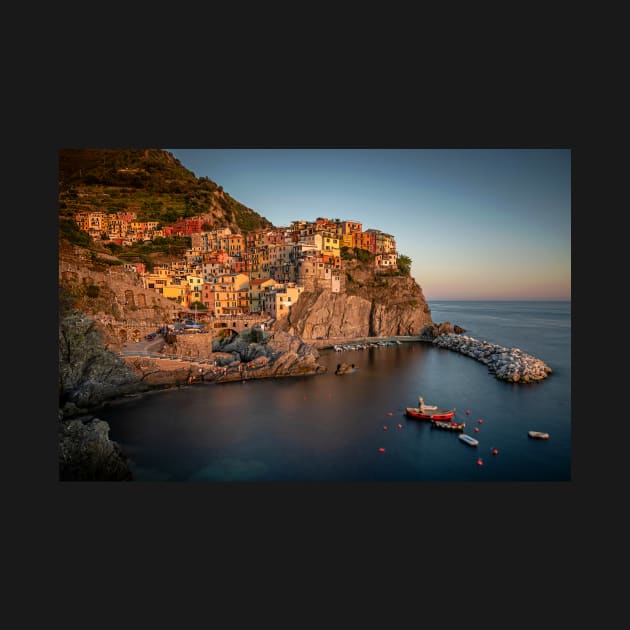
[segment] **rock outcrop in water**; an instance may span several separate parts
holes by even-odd
[[[458,325],[453,325],[449,322],[444,322],[437,324],[432,322],[424,325],[419,333],[424,338],[432,340],[441,335],[450,334],[462,334],[466,330]]]
[[[541,360],[523,352],[518,348],[509,348],[485,341],[478,340],[472,337],[453,334],[443,334],[432,341],[437,346],[461,353],[471,357],[487,365],[490,372],[494,374],[498,379],[516,383],[525,383],[542,380],[552,373],[552,369]]]

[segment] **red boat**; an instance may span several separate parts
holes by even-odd
[[[454,417],[456,409],[448,410],[442,410],[438,409],[432,410],[408,407],[406,410],[406,415],[413,418],[431,420],[429,421],[448,420]]]

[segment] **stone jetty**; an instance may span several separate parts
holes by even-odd
[[[458,352],[475,359],[487,365],[489,371],[494,374],[496,378],[515,383],[523,383],[544,380],[553,370],[542,361],[522,351],[518,348],[509,348],[496,344],[476,339],[469,336],[454,334],[442,334],[434,339],[432,343],[439,347]]]

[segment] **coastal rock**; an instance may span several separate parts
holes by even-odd
[[[125,361],[134,374],[144,386],[145,390],[152,388],[157,389],[183,385],[188,382],[192,369],[192,364],[186,361],[163,359],[144,357],[127,357]]]
[[[102,343],[102,335],[93,321],[74,309],[60,309],[58,348],[59,348],[59,405],[67,415],[71,415],[76,408],[85,409],[94,407],[103,401],[121,394],[140,391],[145,387],[137,376],[119,356],[103,348]]]
[[[337,293],[333,293],[328,290],[320,290],[315,292],[303,292],[298,301],[291,309],[288,315],[275,323],[273,329],[279,332],[289,332],[306,340],[325,339],[334,337],[353,338],[369,335],[370,326],[371,302],[360,297]]]
[[[281,331],[275,331],[266,341],[259,343],[240,344],[233,341],[222,346],[225,350],[229,347],[235,348],[233,353],[215,353],[214,357],[225,357],[221,360],[217,360],[218,365],[223,365],[224,369],[216,374],[216,379],[219,383],[227,381],[317,374],[325,372],[326,368],[318,363],[319,355],[317,350],[297,336]]]
[[[109,423],[96,418],[90,418],[85,421],[77,419],[69,421],[59,422],[59,478],[63,481],[128,481],[132,479],[129,462],[117,444],[109,439]]]
[[[267,345],[273,354],[270,363],[270,368],[274,376],[283,376],[303,374],[315,374],[324,372],[325,368],[318,363],[319,355],[318,351],[298,337],[279,331],[272,336]]]
[[[215,361],[217,366],[222,367],[226,366],[232,361],[234,357],[231,353],[223,352],[214,352],[211,358]]]
[[[424,309],[426,302],[419,297],[397,296],[392,298],[387,303],[359,295],[351,295],[347,293],[335,293],[326,289],[315,291],[304,291],[299,300],[291,309],[288,315],[274,324],[274,330],[288,332],[298,335],[306,341],[326,339],[349,339],[376,336],[385,336],[418,334],[423,324],[431,321],[430,312]]]
[[[496,378],[515,383],[526,383],[543,380],[553,371],[542,361],[524,352],[518,348],[509,348],[463,335],[451,334],[442,334],[434,339],[433,343],[439,347],[458,352],[471,357],[487,365],[490,372],[494,374]]]
[[[343,362],[345,363],[338,364],[336,369],[335,372],[336,375],[341,375],[351,373],[355,371],[357,369],[354,364],[350,364]]]
[[[438,334],[438,329],[436,324],[432,322],[428,323],[425,323],[421,329],[419,334],[424,337],[428,339],[435,339]]]
[[[456,334],[462,334],[466,332],[466,330],[460,326],[458,325],[454,325],[453,328],[453,332]]]
[[[444,322],[437,325],[437,334],[439,335],[450,334],[454,333],[453,325],[449,322]]]

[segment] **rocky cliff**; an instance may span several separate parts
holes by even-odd
[[[115,351],[120,350],[123,344],[138,339],[171,321],[178,311],[178,305],[172,301],[164,298],[156,290],[143,288],[142,282],[137,273],[126,270],[122,266],[106,264],[110,258],[100,252],[96,257],[88,249],[74,245],[62,240],[59,244],[59,257],[58,274],[60,287],[71,297],[73,306],[94,320],[103,337],[104,346]]]
[[[367,266],[356,263],[346,266],[346,293],[334,293],[329,290],[305,291],[286,317],[275,323],[274,329],[288,332],[301,337],[306,341],[347,339],[376,336],[417,335],[425,324],[432,323],[431,313],[420,286],[410,276],[377,275]]]
[[[65,297],[60,301],[59,338],[59,371],[58,375],[59,399],[59,407],[64,410],[65,415],[72,415],[81,410],[93,408],[106,399],[142,389],[142,384],[121,358],[103,347],[101,334],[93,321],[80,311],[71,307]]]
[[[109,439],[109,427],[108,423],[90,416],[79,419],[63,420],[60,413],[59,434],[59,477],[61,481],[128,481],[132,479],[128,459],[117,444]]]

